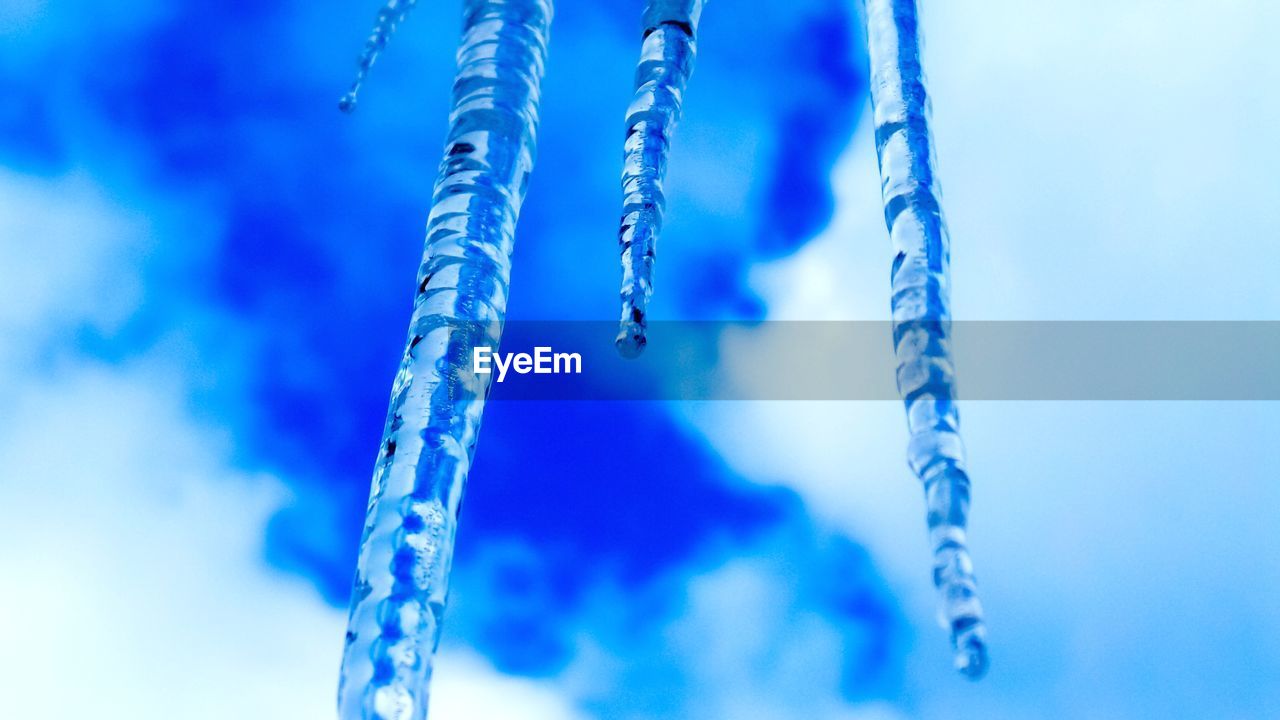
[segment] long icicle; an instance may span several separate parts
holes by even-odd
[[[358,68],[356,76],[349,90],[339,101],[339,108],[344,112],[354,112],[361,87],[379,54],[385,47],[391,35],[416,4],[417,0],[388,0],[383,8],[379,11],[374,28],[366,41],[365,47],[358,61]]]
[[[421,720],[426,717],[432,657],[438,645],[459,507],[472,458],[491,375],[471,373],[469,366],[474,346],[498,346],[505,314],[515,226],[534,161],[539,94],[552,11],[551,0],[467,0],[448,137],[433,198],[407,346],[393,387],[384,436],[375,470],[355,580],[338,699],[342,720]]]
[[[892,271],[892,311],[898,387],[905,401],[910,435],[909,464],[924,486],[934,564],[934,582],[940,594],[942,616],[950,631],[958,671],[972,678],[982,677],[988,665],[983,616],[965,538],[970,490],[955,400],[953,368],[949,346],[949,239],[935,182],[933,150],[928,123],[929,103],[923,80],[916,0],[865,0],[875,132],[886,221],[896,253]]]
[[[619,236],[622,271],[620,331],[615,343],[619,351],[625,357],[637,357],[646,345],[647,311],[652,292],[653,266],[665,201],[662,188],[671,136],[679,118],[683,94],[694,65],[697,27],[704,0],[648,0],[644,15],[645,35],[635,81],[635,95],[627,112],[622,181],[624,200]]]

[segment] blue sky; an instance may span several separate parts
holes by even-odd
[[[398,359],[444,121],[458,13],[456,3],[423,3],[379,64],[355,117],[335,111],[374,7],[121,3],[20,1],[0,11],[0,299],[0,559],[9,611],[0,615],[0,715],[42,717],[247,717],[323,717],[332,710],[348,583],[390,380]],[[436,718],[788,718],[1264,717],[1280,694],[1280,574],[1270,509],[1280,504],[1267,439],[1280,418],[1273,403],[979,403],[962,407],[975,484],[972,544],[992,623],[993,674],[977,686],[951,676],[944,633],[935,626],[919,489],[905,467],[902,410],[896,403],[495,404],[489,409],[464,515],[435,706]],[[1045,5],[930,3],[923,13],[941,173],[952,234],[955,314],[970,319],[1275,319],[1280,313],[1276,159],[1280,62],[1265,50],[1280,18],[1266,3]],[[810,0],[731,13],[712,4],[672,164],[657,317],[885,318],[890,254],[879,209],[856,19],[848,3]],[[520,227],[511,303],[513,318],[612,318],[621,121],[638,46],[629,2],[559,7],[548,68],[538,166]],[[643,465],[618,450],[617,425],[665,450]]]

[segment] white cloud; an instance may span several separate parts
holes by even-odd
[[[332,717],[345,614],[324,604],[305,580],[269,570],[261,559],[265,522],[286,498],[284,486],[273,478],[247,475],[228,466],[226,434],[194,424],[182,407],[182,388],[174,377],[157,374],[156,368],[104,368],[85,365],[25,388],[12,413],[22,420],[0,433],[6,480],[0,488],[0,565],[7,569],[0,591],[7,599],[0,620],[0,675],[5,686],[23,691],[0,693],[0,716],[56,718],[225,718]],[[441,657],[433,694],[434,718],[506,717],[515,720],[573,720],[580,717],[553,687],[501,675],[475,656],[460,651]]]
[[[741,556],[699,573],[683,567],[639,594],[599,586],[589,604],[575,660],[563,674],[564,687],[603,718],[620,720],[890,720],[901,715],[886,703],[871,701],[850,702],[843,696],[842,675],[849,660],[866,650],[858,644],[870,640],[826,617],[827,608],[809,590],[815,580],[804,573],[817,562],[809,544],[794,546],[781,536],[767,539]],[[679,613],[654,631],[637,633],[630,617],[646,595],[657,593],[682,607]]]
[[[925,3],[923,19],[944,199],[952,231],[956,313],[962,318],[1267,319],[1280,315],[1280,295],[1274,292],[1273,270],[1280,261],[1274,238],[1280,227],[1280,179],[1272,166],[1280,155],[1280,98],[1264,89],[1280,84],[1280,58],[1267,50],[1280,26],[1280,6],[1264,0],[1231,0],[1213,3],[1115,2],[1032,3],[1004,0],[986,3]]]
[[[690,679],[689,718],[751,720],[845,720],[898,717],[880,704],[851,706],[841,696],[841,674],[845,664],[846,639],[818,609],[804,606],[794,574],[776,565],[777,559],[743,558],[694,579],[688,585],[688,606],[684,614],[664,630],[673,653],[666,661],[683,667]]]
[[[443,650],[435,670],[432,685],[431,716],[434,720],[472,720],[476,718],[510,718],[514,720],[583,720],[587,717],[574,707],[569,697],[555,683],[507,676],[500,673],[481,657],[466,650]]]
[[[0,649],[0,677],[23,692],[0,693],[0,714],[8,717],[123,718],[319,717],[332,712],[333,687],[343,627],[341,614],[323,605],[304,581],[269,572],[260,560],[264,522],[282,500],[283,486],[269,478],[248,476],[228,468],[226,435],[194,425],[182,408],[183,389],[173,378],[148,370],[79,366],[23,388],[0,443],[7,482],[0,486],[0,562],[7,570],[2,591],[8,599],[0,624],[6,641]]]
[[[0,169],[0,290],[0,331],[7,335],[0,348],[0,363],[27,360],[38,346],[59,341],[56,333],[65,333],[82,322],[106,331],[119,328],[140,301],[142,292],[138,266],[149,245],[149,223],[140,215],[126,210],[106,196],[85,174],[72,174],[54,180],[36,179]]]
[[[840,320],[885,320],[889,319],[888,302],[889,267],[893,256],[884,225],[873,139],[864,122],[833,168],[830,179],[835,200],[834,215],[826,228],[794,254],[770,263],[758,264],[750,271],[750,285],[768,301],[768,313],[771,320],[829,321]],[[869,116],[869,107],[861,112],[864,118]]]

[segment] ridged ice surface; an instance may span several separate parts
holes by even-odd
[[[652,293],[653,267],[664,207],[663,183],[671,137],[679,117],[683,94],[694,64],[697,26],[704,0],[649,0],[644,13],[645,32],[640,61],[637,68],[635,95],[627,111],[622,184],[624,197],[619,239],[621,250],[622,280],[621,294],[622,308],[617,347],[624,356],[633,357],[641,352],[646,342],[647,309]]]
[[[376,466],[360,550],[339,689],[339,715],[344,720],[420,720],[426,717],[432,657],[438,645],[459,506],[475,447],[490,376],[467,372],[473,346],[497,347],[505,314],[515,226],[534,160],[538,101],[552,11],[550,0],[467,0],[447,144],[435,189],[406,351],[394,382],[384,437]]]
[[[925,486],[929,530],[934,556],[934,582],[940,594],[942,616],[951,633],[958,670],[972,678],[981,677],[988,664],[983,619],[965,536],[970,488],[955,401],[953,368],[949,346],[949,239],[940,204],[929,125],[929,102],[923,80],[915,0],[865,0],[875,132],[886,220],[896,254],[892,270],[892,310],[898,386],[905,402],[910,436],[909,465]]]
[[[353,112],[357,104],[359,92],[369,72],[380,53],[385,47],[391,35],[399,24],[404,20],[418,0],[388,0],[377,16],[376,22],[358,62],[357,74],[349,90],[339,101],[339,108],[345,112]]]

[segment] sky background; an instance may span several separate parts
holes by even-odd
[[[375,11],[375,4],[10,0],[0,7],[0,618],[0,716],[39,718],[331,718],[355,551],[391,380],[401,353],[431,186],[441,150],[459,21],[458,2],[421,3],[376,68],[354,117],[335,110]],[[905,718],[1269,718],[1280,705],[1280,568],[1274,453],[1277,403],[966,402],[961,406],[974,484],[971,542],[990,623],[993,669],[978,685],[955,676],[935,611],[920,489],[905,466],[905,424],[899,403],[492,403],[463,512],[451,601],[433,695],[434,719],[898,720]],[[953,243],[953,308],[958,319],[1279,319],[1280,147],[1280,57],[1268,49],[1280,29],[1280,10],[1270,2],[933,2],[922,10],[940,170]],[[880,209],[859,24],[851,2],[815,0],[775,3],[710,4],[672,160],[655,318],[886,319],[891,252]],[[552,32],[537,166],[519,228],[509,315],[523,319],[612,319],[616,314],[616,229],[623,115],[639,46],[637,2],[560,3]],[[620,449],[618,427],[661,451],[640,461]]]

